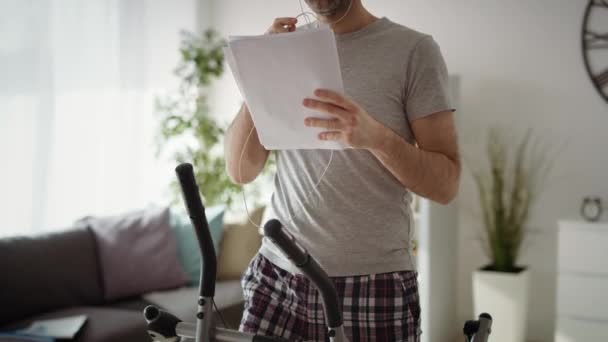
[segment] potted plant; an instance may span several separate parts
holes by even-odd
[[[513,144],[513,139],[506,139],[498,128],[491,128],[488,133],[486,150],[487,166],[475,169],[473,173],[479,196],[483,225],[481,240],[483,249],[491,262],[473,273],[473,296],[475,313],[490,312],[494,319],[492,341],[525,341],[526,333],[529,272],[528,267],[517,264],[523,241],[529,234],[528,222],[532,206],[538,198],[551,164],[539,149],[537,144],[532,143],[530,131],[518,144]],[[509,151],[509,146],[515,146],[514,151]]]
[[[212,116],[208,103],[208,93],[213,82],[221,77],[224,71],[224,58],[223,49],[225,42],[214,30],[208,29],[200,36],[187,32],[182,32],[182,41],[180,49],[180,62],[174,73],[180,80],[179,88],[173,93],[156,99],[156,109],[160,117],[159,133],[157,137],[157,155],[168,154],[175,164],[186,162],[192,163],[197,181],[206,206],[223,205],[230,207],[241,189],[239,185],[233,183],[226,172],[223,150],[223,139],[226,128]],[[172,181],[174,202],[179,202],[180,196],[177,181]],[[257,193],[254,185],[252,192]],[[268,167],[264,173],[268,174]]]

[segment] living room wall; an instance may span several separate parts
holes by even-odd
[[[514,134],[523,134],[528,127],[534,129],[534,134],[559,152],[549,185],[540,198],[529,226],[536,231],[524,246],[521,262],[532,269],[528,337],[532,341],[551,341],[553,337],[555,306],[556,242],[557,220],[563,218],[577,218],[579,205],[583,196],[591,194],[608,197],[608,156],[604,150],[607,144],[608,106],[595,91],[584,69],[580,45],[582,19],[586,1],[556,0],[525,1],[471,0],[455,1],[433,0],[364,0],[365,4],[375,14],[433,35],[440,45],[451,73],[460,76],[460,105],[457,115],[462,150],[469,153],[476,151],[488,126],[498,124]],[[459,211],[459,241],[458,282],[453,286],[458,305],[458,323],[472,317],[471,271],[487,262],[476,240],[480,220],[470,213],[475,209],[476,192],[469,174],[465,170],[458,199]],[[300,11],[297,1],[273,0],[264,1],[264,6],[253,6],[247,0],[213,0],[208,3],[212,25],[223,34],[258,34],[264,32],[275,16],[296,16]],[[212,108],[223,120],[229,121],[239,107],[241,98],[229,72],[215,86]],[[454,336],[458,336],[460,327],[454,328]]]

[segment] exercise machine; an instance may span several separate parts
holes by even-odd
[[[209,229],[204,208],[191,164],[185,163],[177,166],[176,171],[186,207],[197,237],[202,259],[199,287],[198,306],[195,323],[186,323],[169,313],[151,305],[144,308],[144,317],[147,323],[148,333],[153,341],[162,342],[194,341],[199,342],[271,342],[288,341],[287,339],[246,333],[215,326],[213,316],[216,273],[216,255]],[[264,233],[315,286],[322,297],[329,339],[332,342],[348,342],[344,329],[340,302],[331,280],[325,272],[308,252],[298,246],[294,238],[287,234],[278,220],[274,219],[267,222],[264,227]],[[487,342],[492,320],[488,314],[482,314],[477,321],[467,321],[464,330],[468,342]]]

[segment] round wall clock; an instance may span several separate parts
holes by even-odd
[[[601,199],[598,197],[584,197],[580,210],[580,212],[584,219],[590,222],[597,222],[601,218],[603,207]]]
[[[604,99],[608,102],[608,0],[590,0],[585,11],[582,34],[582,47],[585,66],[590,77],[594,85]]]

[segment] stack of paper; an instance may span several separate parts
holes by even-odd
[[[305,98],[312,97],[315,89],[322,88],[344,92],[335,38],[332,30],[327,27],[286,33],[258,36],[248,36],[230,37],[225,53],[229,66],[252,115],[262,145],[268,150],[291,149],[345,149],[341,143],[319,140],[318,135],[323,129],[306,127],[303,120],[307,117],[329,118],[329,115],[313,111],[303,106],[302,102]]]

